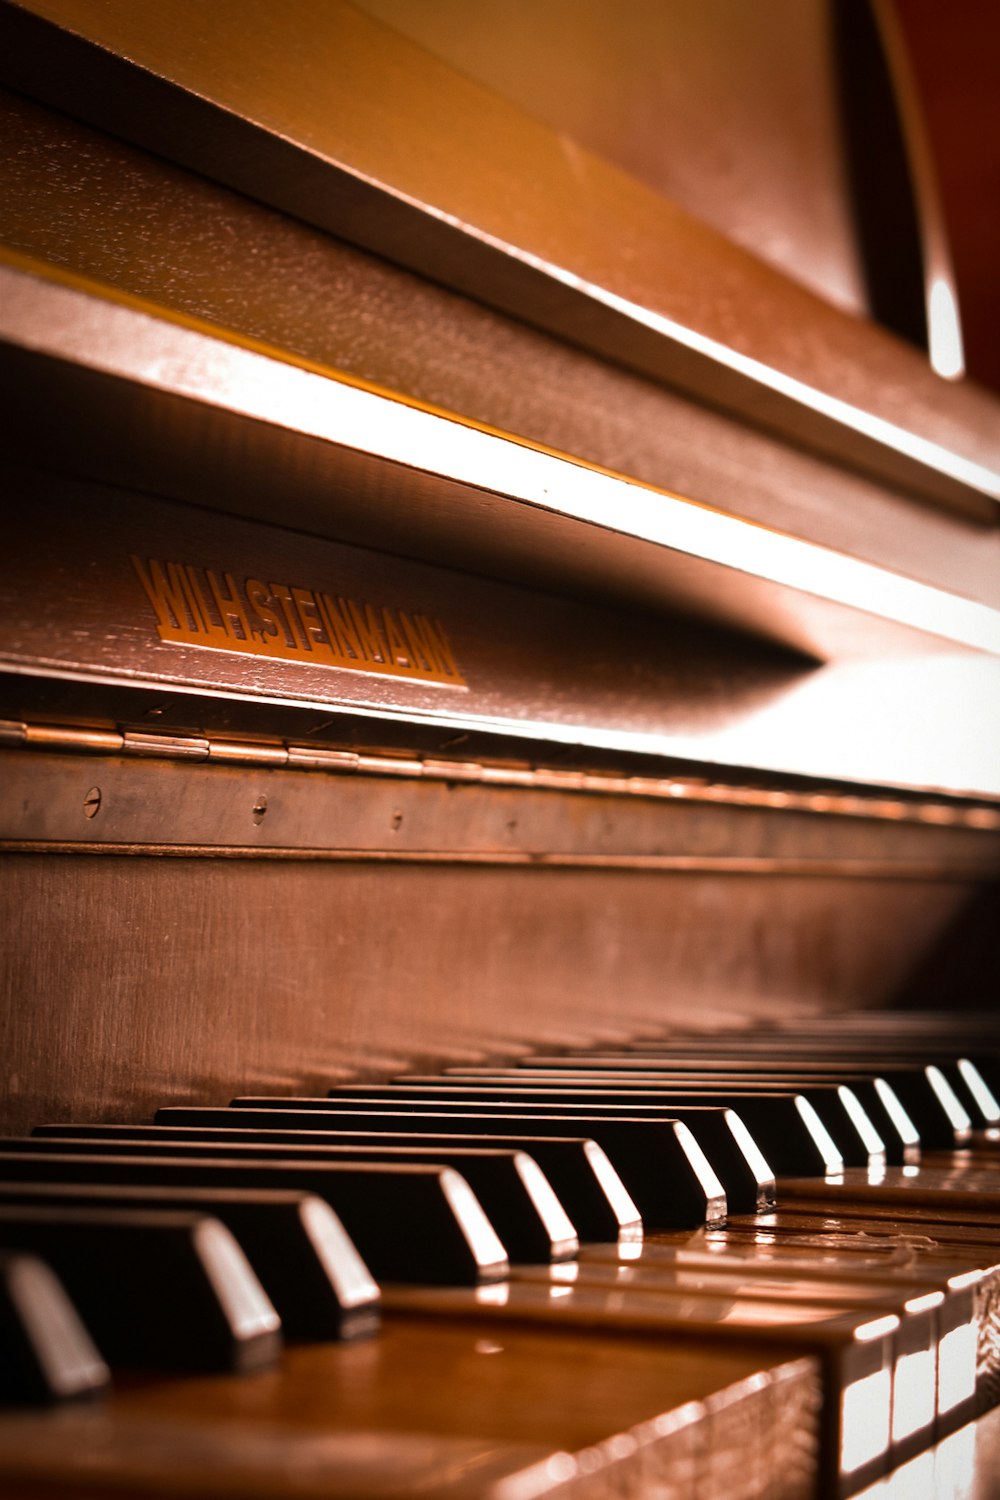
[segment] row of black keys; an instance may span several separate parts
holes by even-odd
[[[753,1213],[774,1204],[775,1175],[817,1175],[848,1165],[909,1161],[923,1147],[949,1147],[1000,1121],[1000,1053],[928,1062],[912,1042],[910,1063],[873,1066],[870,1040],[862,1058],[843,1054],[817,1065],[785,1039],[767,1043],[767,1073],[747,1066],[747,1037],[731,1044],[671,1041],[669,1054],[637,1045],[624,1054],[533,1058],[516,1069],[472,1069],[391,1084],[348,1084],[319,1099],[240,1099],[227,1109],[164,1109],[153,1126],[41,1126],[32,1137],[5,1140],[0,1153],[0,1313],[9,1349],[0,1388],[8,1401],[79,1393],[104,1383],[111,1364],[218,1369],[254,1369],[274,1359],[281,1340],[355,1337],[378,1325],[378,1280],[464,1285],[504,1277],[509,1263],[571,1259],[579,1241],[623,1241],[651,1230],[722,1222],[727,1212]]]

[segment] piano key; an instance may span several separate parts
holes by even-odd
[[[523,1111],[537,1110],[584,1109],[610,1117],[628,1114],[673,1120],[682,1108],[734,1109],[746,1125],[763,1156],[775,1173],[793,1170],[826,1174],[844,1160],[812,1105],[799,1094],[788,1091],[770,1093],[708,1092],[701,1093],[673,1091],[622,1092],[594,1090],[581,1092],[575,1100],[561,1096],[546,1102],[540,1097],[534,1105],[528,1092],[518,1097],[517,1108]],[[334,1103],[347,1106],[353,1101],[389,1104],[395,1099],[408,1106],[508,1110],[516,1106],[485,1089],[465,1100],[427,1086],[382,1085],[361,1093],[337,1091]],[[253,1108],[262,1101],[247,1101]]]
[[[378,1329],[380,1291],[331,1207],[320,1198],[304,1193],[275,1190],[236,1190],[221,1188],[176,1188],[0,1181],[0,1206],[20,1205],[152,1209],[203,1213],[219,1219],[235,1237],[279,1315],[286,1339],[347,1339],[366,1336]]]
[[[383,1145],[388,1146],[491,1148],[524,1152],[538,1162],[583,1241],[630,1241],[641,1238],[642,1221],[621,1180],[601,1146],[585,1137],[564,1137],[461,1135],[310,1129],[267,1130],[212,1126],[51,1124],[35,1126],[31,1138],[126,1139],[222,1142],[357,1147]],[[230,1110],[219,1110],[220,1118],[233,1119]]]
[[[976,1274],[993,1270],[1000,1245],[1000,1217],[982,1215],[964,1222],[961,1213],[928,1217],[918,1210],[872,1205],[868,1217],[862,1217],[859,1207],[847,1203],[844,1217],[837,1217],[836,1199],[825,1209],[817,1203],[810,1214],[806,1201],[800,1209],[780,1210],[755,1221],[739,1221],[713,1237],[719,1247],[769,1247],[816,1256],[885,1247],[906,1268],[946,1258]],[[977,1292],[980,1335],[977,1356],[977,1398],[982,1409],[994,1405],[1000,1396],[999,1349],[995,1335],[997,1296],[992,1277]]]
[[[973,1128],[982,1128],[1000,1123],[1000,1103],[985,1076],[984,1069],[989,1070],[984,1059],[982,1068],[970,1057],[948,1057],[939,1052],[932,1055],[917,1068],[914,1058],[905,1062],[900,1053],[882,1060],[878,1065],[885,1076],[891,1078],[901,1072],[907,1072],[917,1078],[931,1067],[943,1076],[949,1089],[953,1091],[961,1106],[971,1117]]]
[[[59,1279],[45,1262],[31,1254],[0,1251],[0,1405],[31,1405],[91,1396],[105,1389],[111,1375]]]
[[[280,1319],[233,1236],[219,1220],[200,1214],[123,1210],[0,1206],[0,1247],[36,1253],[48,1262],[59,1277],[103,1356],[111,1364],[212,1371],[250,1371],[274,1364],[281,1349]]]
[[[765,1294],[771,1287],[785,1286],[785,1296],[811,1296],[807,1288],[829,1283],[830,1293],[851,1305],[859,1286],[890,1288],[908,1300],[938,1291],[944,1299],[935,1314],[942,1353],[939,1372],[938,1435],[976,1414],[978,1396],[985,1405],[1000,1373],[1000,1351],[993,1331],[1000,1292],[1000,1247],[926,1246],[900,1263],[895,1245],[878,1253],[829,1238],[820,1251],[818,1236],[808,1247],[765,1245],[733,1235],[712,1252],[701,1241],[688,1244],[646,1243],[631,1259],[605,1246],[587,1247],[580,1261],[577,1284],[589,1279],[597,1266],[605,1278],[614,1269],[626,1283],[636,1275],[648,1276],[652,1285],[666,1273],[681,1285],[696,1289],[704,1278],[719,1274],[749,1278],[748,1285]]]
[[[670,1116],[688,1126],[721,1181],[730,1212],[750,1212],[767,1207],[774,1202],[775,1189],[773,1172],[739,1114],[733,1109],[671,1107]],[[552,1104],[601,1102],[597,1095],[581,1091],[577,1095],[554,1090],[509,1091],[499,1087],[494,1091],[485,1088],[469,1095],[470,1103],[489,1102],[496,1098],[509,1099],[512,1105],[523,1101],[531,1106]]]
[[[985,1010],[969,1028],[935,1027],[920,1035],[905,1027],[908,1013],[898,1012],[895,1026],[883,1031],[873,1031],[860,1021],[842,1023],[831,1029],[806,1026],[799,1022],[776,1030],[760,1027],[752,1038],[726,1032],[703,1036],[673,1036],[626,1043],[624,1050],[636,1055],[646,1051],[691,1052],[706,1047],[717,1054],[798,1057],[810,1059],[852,1060],[877,1064],[916,1067],[931,1063],[950,1068],[963,1059],[973,1065],[995,1093],[1000,1081],[1000,1037],[987,1027]]]
[[[316,1194],[331,1205],[375,1279],[470,1284],[504,1277],[509,1269],[505,1250],[467,1182],[454,1169],[425,1166],[358,1165],[353,1163],[277,1161],[51,1154],[25,1151],[0,1152],[0,1181],[30,1181],[158,1186],[257,1188],[283,1187]]]
[[[840,1282],[846,1279],[908,1288],[910,1295],[937,1289],[946,1295],[946,1303],[937,1313],[942,1351],[939,1372],[939,1428],[949,1430],[992,1403],[1000,1372],[1000,1350],[994,1333],[1000,1290],[1000,1243],[995,1236],[976,1241],[968,1230],[949,1240],[906,1237],[885,1224],[867,1223],[863,1234],[850,1231],[827,1220],[824,1232],[764,1236],[736,1228],[698,1239],[646,1242],[630,1259],[607,1246],[584,1246],[580,1264],[616,1265],[650,1269],[655,1274],[663,1267],[701,1269],[742,1267],[762,1283],[793,1277]]]
[[[713,1149],[723,1150],[747,1172],[750,1167],[728,1129],[719,1129],[721,1121],[712,1119],[713,1106],[699,1106],[699,1093],[719,1098],[730,1086],[726,1079],[704,1084],[701,1079],[669,1076],[646,1078],[641,1082],[612,1080],[600,1075],[588,1083],[585,1075],[566,1074],[537,1081],[523,1074],[524,1082],[514,1078],[438,1079],[425,1075],[397,1080],[395,1087],[407,1092],[411,1086],[420,1090],[441,1087],[441,1096],[481,1100],[497,1098],[553,1103],[570,1101],[659,1104],[666,1103],[695,1130],[711,1158]],[[856,1097],[846,1088],[837,1085],[821,1086],[794,1086],[812,1104],[846,1165],[874,1165],[885,1160],[885,1146]],[[781,1091],[785,1084],[762,1085],[742,1078],[737,1086],[743,1095]],[[744,1137],[750,1134],[734,1106]],[[684,1103],[689,1095],[690,1118],[684,1112]],[[340,1089],[330,1095],[342,1098]],[[344,1090],[365,1087],[346,1085]]]
[[[917,1215],[898,1215],[893,1208],[873,1208],[868,1219],[851,1213],[840,1219],[833,1208],[826,1212],[774,1211],[755,1220],[732,1221],[725,1229],[694,1237],[676,1231],[645,1242],[638,1255],[655,1263],[658,1256],[677,1248],[701,1253],[713,1247],[726,1255],[732,1252],[779,1257],[804,1255],[817,1265],[846,1256],[869,1263],[876,1257],[904,1277],[927,1266],[935,1271],[947,1263],[976,1276],[979,1285],[976,1295],[980,1334],[977,1355],[977,1399],[980,1410],[993,1406],[1000,1397],[1000,1379],[996,1373],[1000,1350],[996,1337],[997,1301],[993,1273],[1000,1251],[1000,1234],[997,1222],[966,1223],[957,1215],[952,1223],[940,1219],[928,1221]]]
[[[578,1250],[576,1231],[543,1172],[534,1159],[521,1151],[454,1146],[430,1147],[373,1143],[359,1146],[295,1143],[290,1145],[264,1141],[214,1142],[205,1140],[169,1141],[150,1136],[132,1137],[127,1132],[108,1140],[74,1136],[6,1138],[2,1143],[5,1150],[70,1152],[77,1154],[186,1158],[295,1163],[307,1166],[315,1162],[448,1166],[461,1173],[473,1190],[503,1242],[509,1258],[530,1263],[570,1259]]]
[[[973,1118],[974,1125],[978,1128],[988,1128],[1000,1125],[1000,1101],[980,1069],[972,1059],[962,1057],[943,1066],[943,1070],[952,1086]]]
[[[894,1313],[868,1315],[802,1304],[793,1306],[774,1301],[693,1295],[684,1299],[621,1288],[609,1290],[571,1284],[556,1286],[516,1282],[476,1292],[458,1289],[393,1288],[386,1296],[392,1310],[455,1317],[488,1316],[500,1331],[511,1322],[565,1329],[615,1330],[662,1341],[666,1350],[678,1339],[691,1339],[703,1347],[756,1345],[782,1351],[787,1358],[794,1350],[820,1359],[824,1385],[820,1443],[820,1491],[826,1498],[849,1494],[887,1470],[891,1462],[893,1377],[899,1319]]]
[[[990,1231],[969,1226],[938,1226],[935,1235],[907,1235],[905,1226],[889,1221],[840,1219],[774,1211],[763,1218],[764,1230],[748,1219],[731,1221],[725,1228],[704,1233],[672,1231],[645,1239],[641,1244],[618,1247],[605,1244],[581,1246],[580,1263],[657,1265],[725,1263],[731,1258],[752,1263],[762,1275],[869,1276],[906,1280],[915,1276],[921,1266],[990,1274],[1000,1262],[1000,1245]],[[860,1232],[854,1226],[857,1221],[865,1226]]]
[[[707,1048],[703,1039],[695,1053],[671,1042],[658,1051],[645,1047],[640,1054],[644,1057],[655,1056],[668,1065],[687,1052],[709,1063],[713,1055],[734,1058],[745,1068],[754,1056],[763,1060],[768,1072],[776,1072],[786,1063],[791,1069],[806,1067],[815,1072],[843,1070],[854,1071],[869,1069],[888,1079],[913,1120],[925,1145],[931,1148],[941,1148],[967,1139],[972,1125],[971,1117],[935,1058],[906,1061],[901,1059],[899,1051],[889,1053],[839,1048],[817,1060],[814,1042],[777,1039],[771,1049],[764,1049],[758,1044],[747,1047],[723,1042]]]
[[[234,1100],[227,1113],[230,1118],[247,1119],[248,1124],[268,1128],[272,1121],[304,1114],[306,1124],[314,1123],[317,1113],[366,1129],[434,1131],[440,1133],[525,1134],[561,1137],[576,1130],[597,1142],[608,1155],[640,1213],[644,1224],[651,1227],[690,1227],[724,1220],[727,1210],[723,1187],[688,1128],[665,1117],[623,1117],[620,1112],[568,1110],[501,1112],[495,1109],[426,1107],[408,1100],[397,1110],[380,1101],[334,1101],[324,1097],[282,1100],[270,1098]],[[172,1107],[157,1111],[157,1122],[186,1124],[217,1123],[213,1112],[192,1107]]]
[[[761,1244],[797,1245],[819,1254],[833,1245],[838,1249],[892,1248],[903,1260],[911,1259],[926,1247],[965,1246],[978,1253],[984,1264],[990,1264],[1000,1242],[996,1215],[981,1214],[971,1221],[958,1214],[949,1217],[940,1211],[930,1218],[913,1213],[900,1217],[891,1206],[868,1204],[863,1211],[847,1202],[841,1215],[836,1196],[826,1202],[803,1200],[798,1207],[774,1209],[763,1215],[730,1219],[725,1227],[705,1235],[705,1242],[728,1243],[731,1238]],[[656,1242],[689,1243],[688,1232],[665,1231],[656,1237]]]
[[[847,1279],[783,1281],[775,1277],[761,1280],[744,1268],[733,1272],[720,1267],[694,1271],[664,1266],[602,1265],[589,1261],[574,1267],[524,1267],[513,1273],[516,1282],[558,1287],[594,1288],[609,1293],[622,1289],[677,1300],[679,1313],[693,1296],[745,1302],[763,1301],[770,1307],[824,1309],[836,1312],[862,1312],[871,1318],[888,1313],[899,1319],[894,1341],[892,1421],[892,1462],[897,1463],[946,1430],[944,1421],[938,1429],[938,1349],[941,1336],[955,1328],[970,1328],[974,1335],[972,1288],[961,1286],[949,1293],[923,1283],[904,1288]],[[975,1389],[975,1336],[965,1342],[963,1378],[967,1399],[965,1415],[970,1415]]]
[[[520,1067],[508,1069],[447,1069],[447,1077],[538,1081],[539,1085],[560,1084],[562,1080],[573,1080],[579,1087],[595,1087],[656,1086],[663,1081],[682,1086],[686,1082],[723,1087],[736,1084],[775,1089],[786,1087],[846,1086],[857,1098],[877,1136],[887,1164],[900,1165],[920,1160],[920,1136],[889,1084],[882,1079],[851,1071],[839,1077],[833,1073],[805,1074],[800,1070],[789,1070],[786,1074],[768,1068],[748,1070],[741,1065],[664,1064],[658,1069],[654,1061],[642,1069],[618,1068],[534,1066],[527,1058]]]
[[[972,1127],[972,1118],[945,1069],[932,1062],[919,1067],[890,1060],[883,1060],[878,1063],[878,1076],[883,1093],[888,1086],[903,1106],[919,1134],[923,1146],[930,1149],[941,1149],[967,1140]],[[850,1077],[860,1061],[853,1059],[838,1064],[834,1059],[828,1063],[823,1076],[834,1076],[838,1071]],[[769,1066],[769,1071],[777,1071],[781,1063]]]
[[[666,1344],[613,1331],[507,1325],[474,1316],[463,1320],[407,1315],[388,1317],[382,1337],[354,1350],[330,1345],[289,1348],[280,1376],[250,1383],[216,1378],[111,1394],[102,1407],[99,1426],[72,1410],[56,1429],[41,1428],[19,1412],[15,1421],[0,1420],[0,1472],[45,1485],[56,1462],[68,1485],[103,1495],[203,1495],[208,1484],[260,1500],[396,1500],[417,1494],[452,1500],[605,1500],[609,1495],[678,1497],[752,1494],[762,1500],[787,1500],[814,1494],[818,1438],[818,1372],[814,1360],[767,1345],[701,1346],[681,1337]]]
[[[969,1140],[972,1128],[972,1118],[941,1068],[932,1063],[921,1069],[891,1068],[886,1070],[893,1089],[902,1102],[920,1134],[922,1143],[928,1149],[943,1148]]]
[[[642,1076],[651,1070],[676,1073],[705,1072],[734,1074],[749,1079],[755,1076],[780,1088],[783,1077],[788,1087],[814,1087],[821,1082],[839,1081],[848,1084],[867,1073],[899,1129],[899,1123],[908,1120],[910,1128],[903,1124],[904,1139],[912,1141],[913,1129],[928,1148],[948,1147],[967,1139],[972,1120],[942,1070],[934,1064],[915,1066],[890,1059],[867,1058],[862,1056],[816,1059],[813,1054],[785,1056],[779,1044],[773,1054],[761,1055],[759,1068],[754,1066],[753,1057],[737,1048],[720,1047],[717,1054],[701,1038],[699,1048],[685,1057],[683,1048],[663,1047],[662,1052],[633,1053],[569,1054],[565,1057],[547,1056],[534,1060],[548,1068],[599,1074],[611,1070]],[[532,1073],[532,1060],[525,1060],[523,1072]]]
[[[785,1179],[783,1201],[789,1209],[810,1208],[836,1212],[838,1216],[867,1216],[874,1210],[886,1208],[901,1218],[908,1216],[921,1223],[961,1221],[970,1224],[1000,1222],[1000,1173],[988,1172],[980,1175],[942,1171],[921,1167],[886,1169],[883,1173],[870,1175],[860,1170],[842,1172],[825,1181],[791,1178]]]

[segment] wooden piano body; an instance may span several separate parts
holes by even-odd
[[[332,1083],[686,1029],[758,1024],[874,1007],[987,1007],[997,975],[993,926],[1000,867],[998,405],[980,388],[942,381],[919,351],[865,318],[875,302],[839,154],[823,6],[780,5],[756,34],[761,85],[729,79],[749,158],[772,161],[790,117],[802,127],[793,183],[753,192],[719,165],[729,130],[682,122],[726,29],[750,47],[737,7],[677,5],[691,57],[676,115],[679,207],[665,194],[640,104],[609,120],[578,81],[586,46],[603,47],[612,84],[661,8],[637,7],[614,52],[601,5],[535,20],[566,48],[548,124],[519,102],[512,48],[430,16],[424,47],[405,34],[405,9],[312,0],[146,6],[85,0],[12,0],[1,7],[4,156],[0,243],[4,448],[0,741],[6,1133],[61,1119],[142,1121],[161,1104],[220,1103],[237,1094],[320,1093]],[[116,1484],[163,1464],[165,1492],[248,1493],[298,1493],[311,1463],[333,1484],[317,1426],[294,1462],[267,1426],[255,1461],[204,1431],[171,1478],[150,1396]],[[899,251],[947,288],[947,260],[925,192],[920,242]],[[395,1479],[434,1467],[416,1418]],[[814,67],[809,103],[785,85],[790,54]],[[33,1493],[85,1492],[86,1476],[35,1475]],[[375,1439],[339,1435],[341,1476]],[[321,1403],[306,1359],[294,1389]],[[776,125],[747,101],[772,88]],[[378,1362],[354,1350],[348,1386]],[[594,1382],[615,1383],[607,1344]]]

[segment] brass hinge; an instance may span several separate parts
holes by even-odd
[[[657,777],[571,770],[528,764],[484,763],[446,759],[417,752],[393,754],[278,741],[250,740],[0,720],[0,746],[78,753],[148,757],[216,764],[247,765],[321,773],[406,778],[599,795],[723,804],[732,806],[994,830],[1000,829],[1000,807],[984,800],[974,803],[943,798],[903,798],[880,792],[846,792],[841,789],[801,789],[729,784],[702,777],[680,775]]]

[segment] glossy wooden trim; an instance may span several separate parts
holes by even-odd
[[[209,14],[194,0],[149,9],[121,0],[7,0],[0,11],[4,79],[14,86],[523,318],[933,499],[989,516],[1000,491],[995,402],[973,388],[946,387],[900,342],[826,305],[637,183],[547,130],[392,31],[335,0],[292,0],[277,9],[219,0]],[[316,110],[316,99],[336,100],[336,108]]]
[[[170,421],[173,443],[210,443],[206,425],[237,418],[242,438],[225,442],[227,466],[250,467],[254,443],[265,443],[273,454],[292,443],[312,465],[318,447],[334,490],[322,512],[312,511],[310,529],[347,538],[366,528],[369,540],[426,556],[442,526],[452,539],[466,533],[486,572],[492,570],[492,550],[523,533],[522,546],[551,557],[553,581],[559,580],[567,551],[605,587],[623,570],[657,570],[663,603],[752,631],[822,659],[929,651],[948,644],[1000,655],[1000,613],[983,603],[679,496],[396,396],[361,382],[7,251],[0,258],[0,340],[12,371],[25,390],[47,377],[47,421],[64,452],[74,423],[118,430],[113,408],[124,401],[154,439]]]

